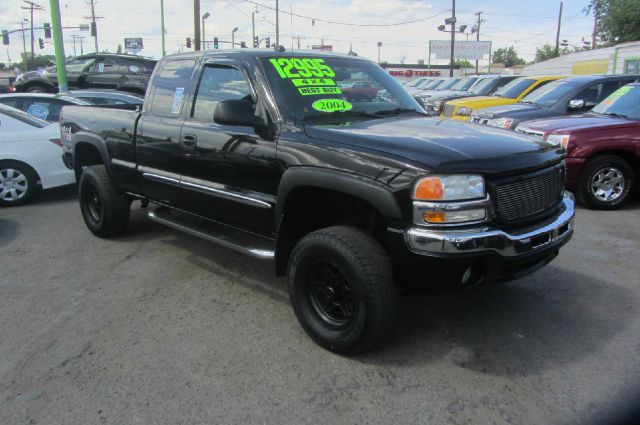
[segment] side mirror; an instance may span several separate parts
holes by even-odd
[[[581,110],[585,108],[586,105],[584,100],[578,99],[573,99],[575,100],[570,100],[568,108],[571,111]]]
[[[214,122],[225,125],[254,127],[260,124],[260,123],[254,113],[253,106],[251,102],[247,100],[237,99],[228,99],[218,103],[215,110],[213,118]]]
[[[422,99],[423,98],[421,98],[417,96],[413,96],[414,100],[421,106],[424,108],[425,108],[425,105]]]

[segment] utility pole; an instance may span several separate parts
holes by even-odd
[[[596,0],[594,7],[594,24],[592,36],[592,49],[596,49],[596,38],[598,22],[599,14],[599,2],[600,1]]]
[[[451,53],[450,64],[450,77],[453,77],[453,72],[455,60],[455,36],[456,28],[455,30],[456,25],[455,8],[455,0],[452,0],[452,7],[451,30]]]
[[[256,7],[252,13],[252,44],[254,44],[256,35],[255,34],[255,14],[259,12]],[[259,47],[254,45],[254,48]]]
[[[563,7],[563,2],[560,2],[560,6],[558,19],[557,30],[556,38],[555,51],[555,57],[559,56],[559,51],[561,23]]]
[[[44,10],[44,8],[38,4],[28,0],[22,0],[29,6],[21,6],[21,8],[26,10],[30,10],[30,24],[31,46],[31,65],[35,70],[34,40],[35,40],[34,34],[33,17],[34,10],[38,11]]]
[[[23,46],[23,64],[24,72],[28,70],[27,62],[27,58],[26,43],[24,31],[24,24],[25,20],[23,19],[24,20],[20,21],[21,26],[21,30]]]
[[[58,87],[60,92],[63,92],[68,90],[67,78],[65,60],[64,44],[62,32],[61,18],[60,13],[59,0],[50,0],[50,5],[52,28],[55,50]]]
[[[484,21],[480,18],[483,13],[483,11],[481,11],[474,14],[477,16],[476,31],[476,41],[480,41],[480,31],[481,23]],[[479,70],[479,63],[478,59],[476,59],[475,64],[475,71],[476,75],[478,74]]]
[[[279,2],[280,1],[276,0],[276,46],[278,46],[280,45],[279,40]]]
[[[160,0],[161,12],[161,36],[162,52],[162,56],[166,56],[165,41],[165,34],[164,13],[164,0]]]
[[[91,18],[92,26],[95,31],[94,37],[95,51],[96,52],[98,52],[98,43],[97,28],[96,24],[95,7],[95,0],[89,0],[88,5],[90,5],[91,9]]]
[[[200,0],[194,0],[194,38],[193,43],[195,51],[199,51],[201,46],[200,33]]]
[[[381,50],[382,42],[378,42],[377,44],[378,48],[378,64],[380,64],[381,60]],[[323,46],[323,43],[322,44]]]

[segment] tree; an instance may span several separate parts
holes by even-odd
[[[467,60],[456,60],[454,63],[454,65],[460,66],[462,68],[473,68],[474,66]]]
[[[590,4],[584,10],[586,14],[593,14],[598,17],[596,32],[596,45],[602,47],[630,41],[640,40],[640,1],[636,0],[590,0]]]
[[[535,62],[539,62],[547,60],[553,58],[557,57],[555,50],[555,47],[549,44],[546,44],[541,47],[537,48],[536,47]]]
[[[122,54],[122,45],[120,44],[118,44],[117,51],[116,53],[118,54]]]
[[[523,65],[526,63],[523,58],[518,57],[517,53],[512,45],[511,47],[498,49],[493,53],[493,57],[492,59],[493,63],[502,63],[506,67],[511,67],[517,65]]]

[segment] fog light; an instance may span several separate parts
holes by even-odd
[[[472,272],[472,267],[468,267],[463,274],[461,282],[463,285],[469,283],[470,278],[471,280]]]

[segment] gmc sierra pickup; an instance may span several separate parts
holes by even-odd
[[[262,259],[274,261],[276,274],[287,276],[290,299],[299,322],[313,340],[329,350],[344,354],[356,354],[377,344],[389,333],[399,312],[399,285],[464,287],[521,277],[551,262],[573,234],[574,200],[564,189],[564,150],[537,138],[474,124],[429,118],[411,96],[376,63],[357,57],[300,52],[290,53],[280,50],[210,51],[171,55],[160,60],[151,78],[142,112],[66,106],[60,119],[66,165],[73,169],[79,184],[79,203],[86,226],[98,237],[112,237],[126,231],[132,200],[140,200],[151,220]],[[339,88],[356,81],[368,81],[386,91],[386,96],[365,100],[353,97]]]

